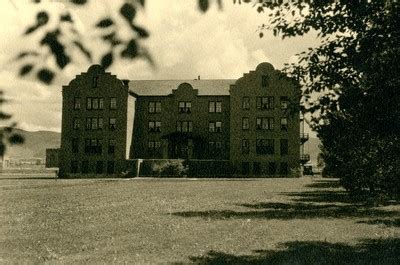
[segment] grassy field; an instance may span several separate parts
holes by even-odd
[[[62,180],[40,176],[2,176],[0,180],[0,263],[158,263],[166,263],[238,264],[400,264],[400,204],[370,207],[350,199],[339,187],[336,180],[328,180],[316,178],[286,179],[243,179],[221,180],[159,179],[92,179]]]

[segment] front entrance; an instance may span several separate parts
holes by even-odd
[[[189,146],[189,142],[188,139],[183,139],[179,141],[171,141],[168,146],[169,148],[168,153],[169,153],[168,157],[174,159],[178,159],[178,158],[182,159],[186,159],[190,158],[191,146]]]

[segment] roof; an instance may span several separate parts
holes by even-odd
[[[141,96],[165,96],[171,94],[173,89],[177,89],[179,85],[183,83],[187,83],[191,84],[193,88],[198,90],[198,95],[209,95],[213,96],[224,95],[229,95],[229,91],[230,85],[233,85],[236,81],[236,79],[208,79],[200,80],[194,79],[196,80],[129,80],[129,90]]]

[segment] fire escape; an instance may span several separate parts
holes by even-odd
[[[304,133],[304,118],[303,114],[300,114],[300,126],[301,130],[300,137],[300,159],[301,166],[303,166],[308,162],[310,161],[310,154],[305,154],[304,148],[304,144],[309,140],[309,135],[308,133]]]

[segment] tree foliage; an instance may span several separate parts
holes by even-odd
[[[12,122],[10,122],[9,126],[5,127],[0,127],[0,157],[2,157],[5,153],[7,145],[12,144],[20,144],[24,142],[24,138],[19,134],[13,131],[16,124]],[[0,121],[10,121],[12,117],[10,114],[6,113],[1,110],[1,106],[7,103],[7,99],[4,97],[4,93],[0,89]]]
[[[269,11],[269,21],[260,27],[260,32],[271,29],[275,35],[283,38],[303,35],[316,30],[321,41],[320,45],[298,54],[298,62],[285,67],[285,71],[303,86],[303,111],[311,115],[310,124],[316,130],[323,145],[323,158],[326,164],[326,172],[340,177],[345,187],[353,191],[385,192],[392,194],[400,194],[400,160],[398,156],[400,149],[400,99],[399,95],[400,81],[400,67],[397,61],[400,56],[400,7],[396,1],[285,1],[264,1],[254,2],[258,12]]]

